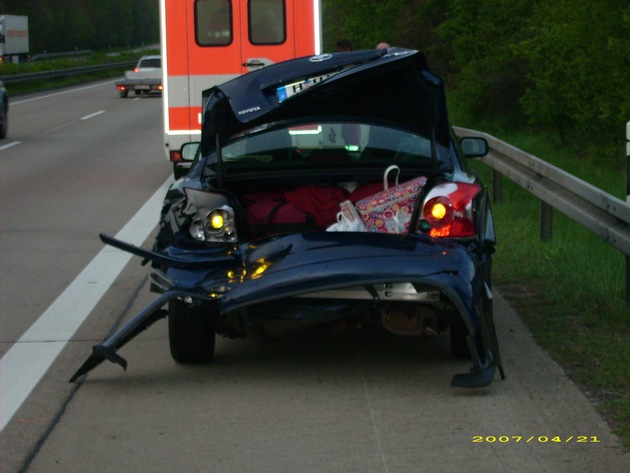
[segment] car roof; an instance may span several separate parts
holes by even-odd
[[[437,141],[445,144],[450,140],[443,81],[430,71],[424,55],[419,51],[402,48],[390,48],[350,52],[332,53],[295,59],[265,67],[204,91],[204,123],[201,148],[212,149],[216,133],[223,139],[246,130],[272,122],[288,120],[295,121],[305,118],[317,120],[346,118],[358,121],[379,122],[429,136],[434,132]]]

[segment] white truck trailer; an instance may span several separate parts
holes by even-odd
[[[25,59],[29,53],[29,40],[28,17],[15,15],[0,15],[0,62],[10,60],[14,62],[18,62]]]

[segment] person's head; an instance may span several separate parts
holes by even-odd
[[[385,42],[381,42],[377,44],[376,49],[386,49],[390,47],[391,46],[387,43]]]
[[[354,47],[352,41],[348,39],[342,39],[337,42],[338,51],[353,51]]]

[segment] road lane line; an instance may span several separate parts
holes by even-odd
[[[0,150],[4,150],[21,144],[23,142],[19,141],[14,141],[2,146],[0,146]]]
[[[73,93],[84,90],[103,86],[107,86],[113,83],[119,79],[115,79],[86,86],[82,87],[76,87],[58,92],[50,93],[43,95],[39,95],[35,97],[27,98],[20,100],[11,100],[11,106],[19,105],[19,104],[32,102],[62,95]]]
[[[80,120],[87,120],[94,117],[102,114],[106,112],[104,110],[100,110],[100,111],[90,114],[80,118]]]
[[[2,431],[47,371],[77,330],[113,283],[133,255],[105,246],[54,302],[7,352],[0,360],[0,431]],[[167,187],[173,182],[170,176],[115,237],[136,245],[141,245],[156,226]]]

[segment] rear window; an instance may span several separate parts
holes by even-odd
[[[285,0],[249,0],[248,16],[249,28],[249,39],[251,43],[256,45],[273,44],[280,44],[286,42]]]
[[[231,1],[227,0],[197,0],[195,3],[195,30],[196,42],[202,46],[222,46],[229,45],[232,41],[232,10]]]
[[[159,58],[153,58],[149,59],[142,59],[140,62],[139,67],[142,68],[161,68],[161,59]]]
[[[195,0],[195,35],[197,44],[201,46],[227,46],[233,42],[234,28],[239,28],[234,23],[233,2],[229,0]],[[247,7],[248,35],[249,42],[254,45],[271,45],[284,43],[287,39],[286,22],[286,9],[285,0],[248,0]]]
[[[312,168],[384,168],[392,164],[415,168],[432,168],[431,138],[402,130],[362,123],[334,122],[319,122],[248,134],[237,138],[222,148],[222,161],[225,165],[225,171],[232,173],[269,170],[292,170],[300,171]],[[438,146],[438,161],[439,167],[450,158],[448,152]],[[207,163],[212,167],[215,160],[212,156]]]

